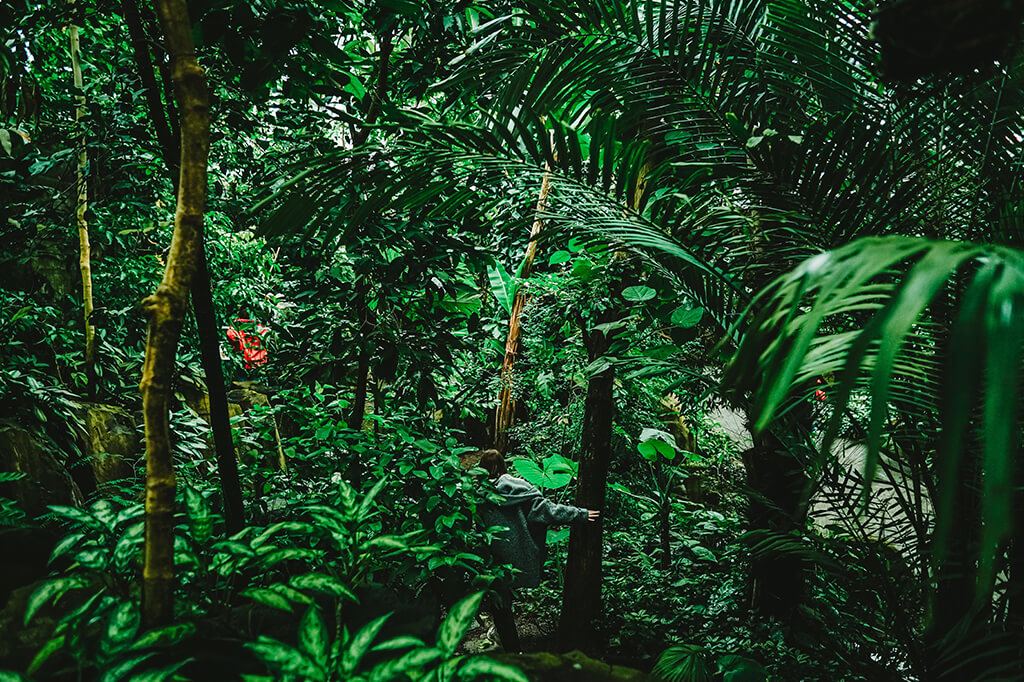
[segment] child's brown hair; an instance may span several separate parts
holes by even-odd
[[[488,449],[483,452],[478,465],[488,471],[489,478],[496,479],[507,472],[507,465],[503,456],[497,449]]]

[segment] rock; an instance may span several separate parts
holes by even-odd
[[[45,512],[48,504],[80,506],[84,501],[82,493],[64,465],[55,458],[50,447],[45,447],[29,432],[14,426],[0,427],[0,471],[25,473],[24,479],[0,482],[0,495],[15,500],[28,515],[35,516]]]
[[[96,481],[98,491],[105,494],[111,491],[116,481],[135,478],[135,467],[141,464],[141,452],[140,437],[134,417],[127,411],[116,406],[88,403],[81,403],[81,417],[86,430],[83,446],[83,452],[88,455]]]
[[[635,669],[609,664],[590,658],[578,650],[563,654],[556,654],[543,652],[524,654],[499,654],[488,656],[522,670],[532,682],[642,682],[648,679],[647,674]]]
[[[248,411],[253,407],[257,406],[264,407],[269,407],[270,403],[267,391],[261,386],[254,382],[234,382],[232,389],[228,391],[227,396],[229,403],[234,403],[238,404],[243,412]]]
[[[463,469],[471,469],[478,466],[483,454],[484,450],[479,450],[475,451],[470,451],[459,454],[460,466]]]
[[[188,377],[182,376],[176,387],[188,408],[199,417],[210,424],[210,399],[205,387],[198,384]]]
[[[39,225],[37,237],[34,241],[29,263],[34,279],[40,284],[44,285],[51,300],[57,301],[77,294],[80,298],[81,281],[78,268],[73,266],[68,257],[69,250],[66,236],[56,229]]]

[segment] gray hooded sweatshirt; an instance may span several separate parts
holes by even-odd
[[[504,527],[507,531],[499,534],[492,545],[496,558],[503,563],[508,563],[520,571],[513,580],[512,587],[534,587],[539,585],[542,567],[546,552],[546,529],[548,525],[587,521],[589,510],[567,505],[561,505],[547,500],[536,487],[524,480],[505,474],[493,482],[497,491],[504,499],[501,503],[484,505],[480,513],[484,525]]]

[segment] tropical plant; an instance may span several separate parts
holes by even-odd
[[[1021,117],[1018,56],[977,77],[947,77],[894,87],[874,75],[880,49],[870,38],[871,8],[868,3],[721,1],[593,4],[589,2],[527,3],[483,26],[452,77],[438,87],[444,104],[393,115],[401,139],[364,157],[342,149],[295,176],[280,191],[315,196],[354,223],[373,211],[429,207],[434,215],[516,229],[533,216],[527,182],[536,187],[549,166],[553,190],[542,215],[549,225],[541,240],[581,234],[607,238],[642,252],[727,332],[730,344],[742,340],[747,328],[735,325],[754,292],[807,256],[864,235],[900,234],[1005,240],[1015,235]],[[771,440],[759,439],[749,461],[788,473],[777,480],[751,474],[771,526],[800,530],[805,523],[804,490],[814,469],[811,458],[774,460],[776,451],[805,452],[810,449],[787,434],[810,431],[808,417],[796,411],[789,416],[802,426],[778,424]],[[802,585],[788,577],[773,586],[771,573],[761,573],[759,595],[779,590],[774,603],[796,603]],[[367,170],[377,191],[353,201],[347,193],[348,167]],[[870,451],[877,450],[884,407],[877,407],[869,424]],[[1006,536],[1005,523],[986,526],[985,547]],[[772,415],[759,397],[751,416],[762,428]],[[760,345],[782,318],[777,313],[762,322]],[[1004,489],[985,504],[1006,508],[1009,493]],[[310,224],[322,230],[338,226],[318,219]],[[788,374],[773,393],[791,390]]]

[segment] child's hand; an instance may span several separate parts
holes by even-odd
[[[600,514],[600,510],[588,510],[588,516],[587,520],[590,522],[594,522],[599,520]]]

